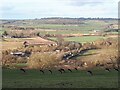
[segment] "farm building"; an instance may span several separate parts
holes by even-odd
[[[99,30],[92,30],[94,31],[90,32],[90,35],[97,36],[102,35],[102,32]]]

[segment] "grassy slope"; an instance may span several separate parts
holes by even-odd
[[[63,38],[67,41],[72,41],[81,42],[82,43],[95,41],[99,39],[105,38],[106,37],[98,36],[84,36],[80,37],[73,37]],[[55,38],[49,38],[55,40],[57,39]]]
[[[25,74],[24,74],[18,70],[11,70],[3,69],[3,88],[27,88],[25,87],[29,88],[33,87],[34,88],[45,88],[43,87],[52,88],[83,88],[114,88],[118,87],[118,73],[116,71],[112,71],[111,73],[101,70],[95,70],[93,71],[95,75],[94,76],[90,76],[89,74],[84,71],[73,71],[73,73],[67,72],[63,74],[58,73],[60,72],[54,71],[54,73],[52,75],[47,71],[44,75],[39,72],[40,71],[34,70],[30,70]]]
[[[43,34],[72,34],[85,33],[90,33],[88,31],[84,31],[76,30],[58,30],[54,31],[50,30],[52,31],[40,31],[41,36]]]
[[[65,38],[65,40],[71,41],[82,42],[82,43],[86,42],[90,42],[95,41],[99,39],[103,38],[105,37],[99,36],[85,36],[81,37],[75,37]]]
[[[22,43],[20,42],[2,42],[2,49],[4,50],[11,49],[15,49],[22,46]]]
[[[60,25],[56,24],[42,24],[38,26],[34,26],[32,27],[37,27],[41,29],[53,29],[57,30],[55,29],[59,30],[63,29],[61,30],[67,30],[65,29],[70,30],[77,30],[83,33],[88,33],[88,31],[93,30],[103,30],[106,24],[107,26],[107,23],[102,22],[101,24],[101,21],[97,22],[93,21],[86,21],[85,24],[75,25],[77,26],[73,25],[64,25],[58,24]]]
[[[85,23],[83,24],[78,24],[78,26],[74,25],[69,25],[65,24],[67,25],[59,24],[38,24],[38,21],[36,24],[32,23],[34,24],[31,23],[30,27],[31,26],[43,29],[69,29],[70,31],[70,29],[74,30],[72,29],[77,30],[85,30],[98,29],[102,30],[104,27],[104,26],[112,23],[116,23],[118,21],[111,20],[107,22],[106,22],[102,20],[87,20],[83,21]]]

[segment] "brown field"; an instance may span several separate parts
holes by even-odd
[[[2,41],[2,50],[13,49],[15,49],[22,46],[24,41],[27,41],[31,43],[46,43],[44,44],[55,43],[53,42],[39,37],[35,37],[33,38],[7,38],[3,40],[5,41]]]
[[[22,46],[22,42],[2,42],[2,50],[13,49],[15,49],[21,46]]]

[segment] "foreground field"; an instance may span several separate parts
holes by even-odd
[[[59,74],[61,73],[57,71],[53,71],[53,74],[50,74],[50,72],[46,71],[45,74],[43,74],[37,70],[29,70],[25,73],[23,73],[19,70],[14,69],[12,70],[7,69],[3,69],[3,88],[117,88],[118,86],[118,73],[116,71],[112,70],[111,72],[107,72],[104,70],[97,70],[99,69],[93,70],[94,75],[92,76],[87,73],[85,72],[87,71],[74,71],[71,73],[68,71],[65,72],[67,73]]]

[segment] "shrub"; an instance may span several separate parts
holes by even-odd
[[[2,52],[2,67],[10,67],[14,65],[12,64],[19,63],[26,63],[27,61],[27,59],[23,57],[21,57],[15,56],[10,54],[11,51],[10,50],[6,50]],[[17,50],[12,50],[15,51]]]
[[[33,53],[30,57],[30,58],[27,63],[29,68],[40,69],[45,69],[53,66],[57,64],[60,60],[60,59],[57,54],[53,53]]]
[[[14,56],[9,54],[7,55],[2,55],[2,66],[4,67],[8,66],[12,66],[13,63],[16,63],[17,58]]]
[[[16,63],[27,63],[27,59],[24,57],[17,57]]]

